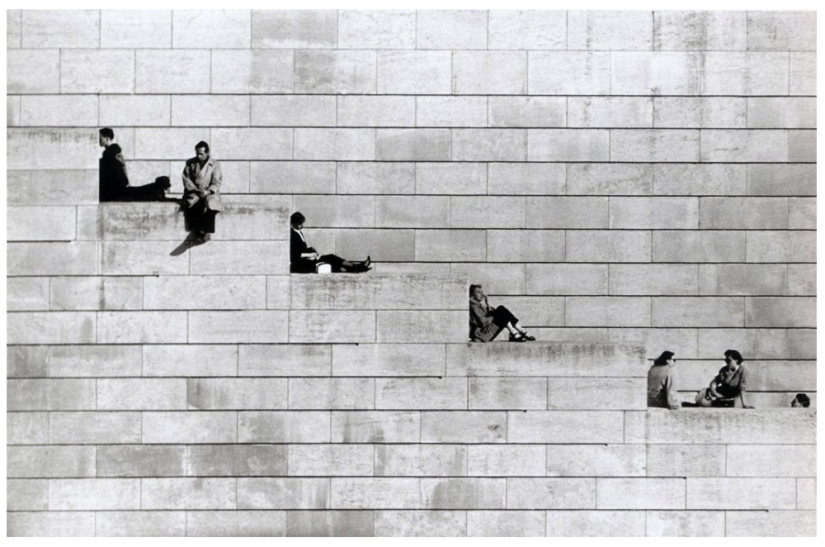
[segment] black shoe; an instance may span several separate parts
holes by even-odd
[[[521,332],[521,337],[525,339],[525,341],[534,341],[537,339],[536,338],[530,335],[525,331],[526,332]]]
[[[515,335],[511,333],[509,337],[509,341],[514,342],[524,342],[528,341],[526,337],[523,334],[519,333]]]
[[[371,264],[371,257],[368,255],[367,259],[363,262],[363,266],[368,269],[370,269],[369,268]]]

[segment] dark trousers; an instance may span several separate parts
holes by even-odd
[[[499,306],[494,309],[492,314],[493,318],[493,323],[497,326],[501,328],[505,328],[508,322],[514,325],[519,321],[505,306]]]
[[[291,263],[291,273],[315,273],[317,264],[323,262],[331,265],[333,272],[341,272],[343,269],[343,265],[344,259],[333,254],[329,254],[325,255],[321,255],[318,260],[301,259],[296,263]]]
[[[216,212],[207,209],[207,204],[205,199],[200,199],[194,205],[187,207],[184,211],[185,218],[190,232],[196,232],[215,233],[215,218]]]

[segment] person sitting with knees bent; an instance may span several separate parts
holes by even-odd
[[[504,306],[499,306],[493,309],[489,305],[481,285],[470,285],[470,337],[471,341],[487,342],[492,341],[505,327],[510,333],[510,341],[519,342],[534,341],[535,339],[522,329],[517,318]]]
[[[672,410],[680,407],[680,402],[676,399],[675,378],[674,368],[676,359],[672,351],[664,351],[654,362],[648,373],[648,395],[647,399],[648,407],[653,407],[668,408]]]
[[[190,231],[194,233],[196,243],[204,243],[210,239],[211,235],[215,230],[215,216],[221,209],[220,189],[222,182],[222,173],[220,165],[210,154],[209,146],[206,142],[202,141],[195,146],[196,156],[186,161],[182,176],[184,188],[183,202],[185,215],[188,222]]]
[[[333,272],[341,272],[362,273],[370,270],[371,259],[369,255],[365,261],[359,262],[348,261],[333,254],[321,255],[313,248],[308,246],[302,231],[303,225],[306,220],[305,216],[299,212],[294,212],[290,218],[291,227],[290,234],[290,273],[315,273],[318,264],[325,263],[330,265]]]
[[[735,399],[739,399],[743,408],[750,409],[755,407],[747,405],[745,397],[748,383],[748,372],[742,363],[744,359],[737,350],[726,350],[725,355],[726,365],[720,369],[719,373],[712,381],[709,387],[700,390],[696,397],[696,404],[703,407],[716,406],[735,406]],[[732,400],[733,405],[727,405],[727,400]]]

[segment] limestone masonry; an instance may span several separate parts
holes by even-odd
[[[816,535],[816,12],[549,11],[7,10],[8,535],[216,535],[547,535]],[[223,209],[211,242],[192,246],[176,203],[98,203],[98,130],[110,126],[125,157],[132,186],[170,176],[174,197],[182,192],[181,173],[197,142],[206,140],[223,170]],[[726,349],[740,350],[751,375],[749,399],[756,409],[646,409],[646,376],[651,360],[667,349],[676,353],[679,397],[687,400],[714,377]],[[468,284],[481,282],[493,305],[504,304],[539,340],[529,344],[468,344]],[[366,275],[289,275],[289,214],[304,213],[307,239],[318,251],[376,263]],[[812,409],[788,408],[797,391],[811,395]]]

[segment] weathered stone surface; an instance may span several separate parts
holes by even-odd
[[[447,346],[448,376],[519,376],[534,377],[538,376],[581,377],[641,377],[646,374],[643,347],[614,344],[535,343],[531,344],[451,344]]]
[[[519,411],[508,412],[507,441],[515,443],[572,443],[576,442],[595,443],[622,443],[624,426],[622,412],[616,411],[582,412],[570,411]]]
[[[623,95],[695,95],[699,93],[700,83],[700,73],[702,65],[700,53],[690,52],[620,52],[611,52],[611,93]]]
[[[369,410],[375,408],[375,381],[371,378],[291,378],[289,382],[289,409],[307,409],[311,410],[330,409]]]
[[[690,128],[744,128],[750,123],[748,109],[748,99],[737,97],[655,97],[653,101],[653,127]]]
[[[618,231],[592,230],[565,230],[565,262],[651,262],[651,231],[632,231],[628,230]]]
[[[98,477],[135,477],[150,476],[154,477],[169,476],[184,476],[186,471],[186,448],[182,446],[169,446],[111,445],[96,447],[96,471]]]
[[[299,50],[295,52],[294,91],[298,93],[370,94],[374,94],[376,90],[376,52],[368,50],[327,50],[323,51]]]
[[[416,48],[421,49],[450,49],[454,50],[467,49],[487,49],[488,12],[481,10],[431,10],[417,10],[416,27]]]
[[[286,535],[287,521],[287,513],[280,511],[245,511],[186,511],[186,537],[280,537]]]
[[[296,344],[284,345],[245,345],[238,346],[238,376],[330,376],[332,347],[321,345],[300,345]]]
[[[210,93],[210,83],[211,51],[205,50],[136,50],[133,64],[135,72],[134,92],[141,93]]]
[[[567,477],[572,476],[643,476],[645,472],[645,447],[638,445],[555,445],[547,447],[546,475],[551,476]]]
[[[95,48],[100,47],[100,12],[96,10],[44,10],[23,10],[22,15],[22,48]]]
[[[793,130],[788,132],[788,161],[793,162],[816,162],[817,153],[816,146],[816,132],[812,130]]]
[[[383,96],[379,97],[367,96],[338,96],[337,101],[337,126],[367,127],[402,127],[407,126],[411,127],[416,125],[416,98],[406,96]]]
[[[595,493],[596,482],[593,478],[583,479],[545,478],[512,478],[507,480],[507,509],[590,509],[595,507],[596,491]]]
[[[706,130],[701,132],[701,161],[706,162],[775,162],[798,161],[789,159],[790,139],[788,132],[782,131],[763,131],[747,130],[743,131],[721,130]]]
[[[23,378],[28,377],[35,378],[48,376],[49,360],[49,347],[45,346],[7,346],[6,360],[7,372],[7,378]]]
[[[240,491],[235,479],[221,478],[145,478],[140,481],[140,503],[142,509],[234,509],[239,505]]]
[[[467,521],[467,511],[449,511],[441,510],[429,511],[415,510],[413,511],[373,511],[375,529],[373,534],[377,537],[395,537],[399,536],[420,537],[461,537],[466,535]],[[370,513],[361,511],[355,514]]]
[[[726,473],[726,452],[724,446],[711,444],[680,445],[647,445],[647,475],[653,477],[657,476],[688,477],[723,477]]]
[[[467,409],[468,387],[466,379],[456,378],[443,378],[433,379],[425,378],[403,379],[388,379],[376,378],[375,383],[375,409],[424,409],[428,410],[455,409]]]
[[[528,140],[527,131],[514,129],[453,129],[452,134],[452,161],[526,161],[528,154]]]
[[[740,11],[674,11],[665,10],[654,12],[653,35],[653,50],[739,51],[747,50],[747,13]]]
[[[405,445],[389,444],[375,447],[375,476],[467,476],[467,455],[468,447],[457,445],[431,445],[413,444]]]
[[[214,445],[212,446],[194,446],[188,447],[186,474],[192,476],[234,476],[285,475],[287,470],[287,447],[283,446],[263,445]]]
[[[566,49],[567,22],[567,15],[565,11],[531,10],[490,10],[488,14],[488,48],[493,49],[543,50],[547,49],[557,50]]]
[[[794,509],[796,501],[796,480],[784,478],[762,478],[757,479],[739,478],[717,478],[713,479],[699,478],[688,478],[687,498],[687,509]]]
[[[448,51],[377,51],[377,93],[382,94],[440,95],[452,93],[452,52]]]
[[[336,509],[418,509],[421,505],[419,499],[419,480],[403,478],[332,478],[330,489],[330,507]]]
[[[239,419],[236,412],[215,412],[200,411],[196,412],[142,412],[142,442],[148,444],[152,443],[163,444],[167,443],[186,444],[209,444],[238,442]]]
[[[337,12],[332,10],[300,10],[252,10],[252,48],[328,48],[337,46]]]
[[[546,536],[572,536],[576,537],[587,536],[597,537],[608,536],[645,536],[646,526],[645,511],[585,511],[577,510],[573,511],[546,511]]]
[[[190,249],[191,257],[191,274],[204,275],[224,275],[287,274],[289,269],[288,254],[289,250],[288,243],[284,241],[216,241]]]
[[[698,232],[676,231],[663,231],[657,230],[652,233],[653,257],[653,262],[740,262],[745,260],[746,248],[746,243],[751,234],[743,232],[729,231],[706,231]]]
[[[454,94],[469,95],[521,95],[527,92],[527,53],[512,51],[487,51],[483,52],[467,51],[456,51],[453,55],[453,70],[452,85]]]
[[[534,194],[541,195],[564,194],[566,177],[564,164],[542,163],[491,163],[488,168],[489,174],[489,180],[487,190],[489,194],[516,195],[530,195]]]
[[[289,447],[289,475],[304,476],[373,476],[374,460],[374,446],[364,445],[297,445]]]
[[[287,537],[372,537],[379,534],[374,533],[374,522],[373,511],[290,511],[286,512],[287,518]]]
[[[8,536],[57,536],[90,537],[95,535],[95,526],[96,512],[49,512],[40,511],[36,512],[11,512],[8,516]]]
[[[702,53],[701,78],[701,95],[724,95],[747,96],[770,95],[787,95],[789,87],[788,73],[789,69],[789,58],[787,53],[771,52],[715,52],[710,51]]]
[[[141,481],[137,479],[51,479],[49,483],[49,509],[58,510],[136,510],[141,508]]]
[[[815,53],[795,52],[791,52],[790,55],[789,95],[816,95],[816,76],[817,70]]]
[[[645,379],[636,378],[612,378],[606,379],[556,378],[548,382],[548,409],[568,410],[572,409],[593,410],[621,410],[642,409],[646,407],[646,402],[642,394],[646,387]],[[582,389],[591,390],[602,395],[599,400],[584,402],[577,390]]]
[[[421,504],[424,508],[433,509],[504,509],[506,504],[506,493],[507,483],[506,479],[462,478],[432,479],[425,478],[420,480]]]
[[[98,379],[97,384],[97,408],[101,410],[184,410],[186,406],[186,382],[182,379]]]
[[[528,95],[610,95],[611,77],[611,52],[589,52],[579,51],[547,52],[531,51],[528,55]]]
[[[238,433],[237,443],[307,443],[330,442],[330,412],[323,412],[243,411],[237,413]]]
[[[709,511],[648,511],[646,515],[647,537],[671,537],[675,536],[682,537],[721,537],[725,535],[725,513],[719,511],[715,512]]]
[[[608,227],[608,197],[580,197],[554,196],[552,197],[538,197],[527,200],[526,205],[526,228],[559,229],[592,229]]]
[[[137,443],[141,442],[141,413],[137,412],[51,412],[48,416],[48,442],[54,444],[104,444]]]
[[[187,517],[185,511],[157,511],[147,512],[125,511],[108,511],[104,512],[97,512],[95,518],[95,536],[102,537],[182,537],[186,535]]]
[[[482,230],[415,230],[415,258],[419,261],[440,261],[447,262],[455,260],[468,261],[484,261],[487,257],[487,234]]]
[[[173,10],[172,28],[173,32],[172,43],[173,48],[201,48],[206,49],[229,48],[249,48],[251,44],[251,10]]]
[[[700,134],[699,130],[677,129],[668,130],[660,129],[615,129],[610,131],[609,144],[609,160],[619,162],[700,162],[700,149],[703,155],[702,161],[714,161],[704,156],[705,152],[700,146]]]
[[[338,47],[342,49],[414,49],[416,42],[416,12],[411,10],[342,10],[338,14]]]
[[[800,536],[816,536],[816,512],[809,511],[726,511],[725,531],[728,536],[735,537],[773,536],[779,537]]]
[[[50,279],[45,277],[7,278],[7,311],[28,311],[49,310],[49,301]]]
[[[44,93],[57,93],[61,91],[60,87],[61,77],[60,56],[61,52],[57,49],[49,50],[31,50],[9,49],[7,56],[7,93],[37,94]]]
[[[12,170],[25,169],[41,170],[48,169],[97,169],[97,161],[92,151],[96,146],[96,135],[90,131],[75,129],[52,129],[14,128],[7,131],[7,169]]]
[[[11,344],[86,344],[95,343],[98,323],[94,313],[90,312],[15,312],[7,315],[7,342]]]
[[[608,295],[608,266],[604,264],[527,264],[525,271],[525,287],[528,294],[549,295]]]
[[[675,164],[669,165],[661,164],[653,166],[653,178],[654,194],[661,195],[723,195],[728,196],[746,194],[747,176],[747,171],[751,166],[731,164]]]
[[[153,10],[135,9],[133,10],[101,10],[100,15],[100,46],[104,48],[169,48],[172,44],[172,10]]]
[[[507,419],[506,412],[441,412],[430,411],[421,413],[421,442],[428,443],[455,443],[478,444],[502,443],[507,441]]]
[[[727,475],[739,477],[814,477],[816,473],[816,447],[811,445],[782,446],[778,445],[728,445],[727,450]]]
[[[53,447],[43,446],[8,446],[7,451],[7,470],[9,478],[42,478],[53,477],[57,478],[80,477],[95,477],[95,447],[73,446],[57,446]]]
[[[7,414],[7,445],[46,444],[49,442],[49,413],[45,412],[26,412],[24,413],[11,413]]]
[[[610,264],[609,269],[609,295],[698,295],[699,273],[699,266],[693,265],[633,264]],[[637,305],[642,306],[641,301]]]
[[[186,395],[187,408],[191,410],[196,409],[206,410],[265,409],[285,409],[288,405],[288,388],[286,379],[262,378],[253,379],[239,378],[229,378],[211,379],[196,378],[187,380]]]
[[[487,98],[489,104],[487,120],[490,127],[566,127],[568,118],[566,99],[561,97],[530,97],[508,96],[491,96]]]
[[[643,11],[608,11],[568,11],[568,29],[567,48],[573,50],[591,49],[598,50],[652,50],[651,42],[653,23],[653,13]]]
[[[544,476],[546,463],[546,446],[510,446],[480,445],[468,447],[467,473],[471,476],[491,476],[495,477],[510,476],[520,477],[531,476]]]
[[[565,326],[590,326],[637,327],[650,325],[650,299],[641,297],[567,297],[565,301]]]
[[[421,413],[417,411],[340,411],[332,412],[331,441],[335,443],[417,443],[421,441]],[[330,435],[330,427],[327,427],[327,435]]]
[[[379,343],[447,343],[464,341],[466,334],[467,311],[417,311],[377,311],[375,341]]]
[[[359,229],[355,230],[337,230],[335,234],[335,254],[361,261],[370,255],[375,262],[404,261],[415,261],[415,231],[411,229],[407,230],[399,229]],[[400,270],[405,273],[437,273],[431,268],[419,271]],[[386,273],[378,269],[384,266],[390,266],[390,264],[376,264],[376,273]],[[444,274],[450,273],[445,270]]]
[[[493,262],[514,263],[519,262],[559,262],[564,260],[565,243],[564,238],[565,233],[560,230],[487,230],[486,235],[486,261]],[[483,235],[485,232],[475,232]]]
[[[223,50],[217,49],[211,51],[211,93],[247,93],[254,94],[277,93],[293,93],[293,80],[294,56],[292,51],[284,51],[260,49],[242,50]],[[257,125],[254,116],[252,125]],[[270,125],[281,125],[274,123]]]
[[[793,50],[816,50],[816,22],[815,13],[808,11],[783,11],[755,11],[748,13],[747,26],[748,50],[776,50],[780,51]]]
[[[606,130],[586,129],[528,129],[527,134],[527,158],[531,161],[548,161],[552,162],[563,161],[574,162],[609,161],[611,152],[610,143],[610,131]],[[502,162],[510,158],[501,158]]]
[[[632,478],[598,478],[597,482],[596,497],[596,508],[604,509],[685,509],[685,499],[686,479]]]

